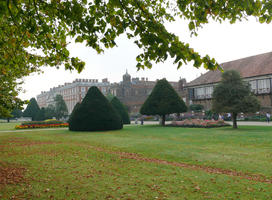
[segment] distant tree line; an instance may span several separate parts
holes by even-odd
[[[54,104],[47,105],[49,106],[40,108],[35,98],[31,98],[25,110],[23,111],[19,109],[14,109],[11,114],[12,115],[10,118],[7,118],[9,122],[9,120],[11,117],[11,119],[23,117],[31,117],[33,122],[34,121],[40,121],[53,118],[60,119],[67,116],[68,114],[68,110],[66,104],[61,95],[57,95],[54,99]]]

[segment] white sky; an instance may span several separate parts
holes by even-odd
[[[187,66],[183,65],[178,71],[176,66],[172,64],[171,59],[164,63],[154,64],[152,69],[148,69],[137,71],[135,58],[140,51],[135,44],[124,37],[117,40],[118,47],[111,49],[107,49],[104,54],[100,55],[90,48],[86,48],[81,44],[70,44],[70,50],[71,56],[77,56],[81,59],[86,62],[85,69],[79,74],[75,71],[65,71],[63,67],[58,70],[54,68],[46,67],[43,68],[44,74],[33,74],[28,77],[24,78],[25,82],[22,86],[26,93],[20,93],[19,97],[25,100],[36,96],[42,91],[47,91],[51,88],[72,81],[77,78],[96,79],[108,78],[109,82],[120,82],[127,68],[129,74],[133,77],[146,77],[150,80],[165,78],[170,81],[178,81],[180,77],[184,78],[188,81],[193,80],[201,74],[205,72],[204,68],[195,69],[190,62]],[[207,54],[216,59],[220,63],[272,51],[272,25],[258,23],[255,18],[250,18],[248,21],[238,22],[232,25],[227,22],[221,24],[216,22],[211,22],[198,31],[198,36],[191,37],[187,27],[187,23],[183,22],[177,22],[167,25],[167,29],[179,35],[181,41],[187,42],[197,51],[203,56]]]

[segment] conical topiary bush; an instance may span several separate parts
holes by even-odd
[[[31,98],[30,101],[25,110],[23,113],[23,116],[26,117],[31,117],[32,119],[32,121],[36,121],[41,120],[39,115],[40,113],[40,109],[38,104],[35,98]]]
[[[121,118],[123,122],[123,124],[130,124],[130,120],[129,115],[125,107],[117,97],[113,97],[110,102],[111,102],[112,106],[114,107],[121,117]]]
[[[75,129],[74,125],[75,127],[76,123],[74,123],[73,124],[72,119],[75,121],[76,121],[75,118],[75,114],[77,109],[79,109],[80,105],[79,101],[74,107],[71,114],[70,115],[69,120],[68,118],[69,128],[70,130],[74,130]]]
[[[162,124],[164,127],[165,123],[165,118],[167,114],[178,113],[186,112],[187,111],[187,107],[184,102],[179,96],[172,86],[171,85],[166,79],[160,79],[156,84],[151,93],[146,100],[142,106],[140,110],[140,113],[144,115],[160,115],[162,120]]]
[[[79,106],[75,108],[70,116],[69,123],[69,130],[74,131],[90,131],[109,130],[122,129],[123,126],[122,121],[117,111],[113,108],[111,104],[106,98],[99,90],[97,87],[91,87],[88,91],[85,97]]]

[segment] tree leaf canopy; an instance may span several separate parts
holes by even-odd
[[[237,113],[242,112],[246,113],[251,112],[255,112],[259,110],[260,108],[260,104],[257,98],[251,93],[249,85],[242,80],[238,72],[233,70],[230,70],[223,73],[221,82],[216,86],[212,95],[213,101],[212,108],[215,112],[220,113],[224,112],[229,113]]]
[[[197,30],[204,24],[208,23],[210,18],[220,22],[226,20],[232,23],[254,15],[262,23],[270,23],[272,18],[272,2],[268,0],[248,0],[244,1],[234,0],[222,1],[206,0],[132,0],[61,0],[42,1],[38,0],[8,0],[0,2],[0,101],[0,114],[8,116],[11,111],[24,103],[16,97],[20,91],[17,80],[35,71],[39,71],[41,66],[47,66],[58,67],[62,65],[68,70],[82,71],[85,65],[84,61],[76,57],[71,57],[67,47],[72,38],[79,43],[83,43],[94,50],[99,54],[110,48],[117,46],[117,38],[124,34],[142,50],[136,57],[137,69],[151,68],[153,63],[163,62],[170,57],[178,68],[191,61],[196,68],[203,66],[207,69],[213,70],[219,67],[218,63],[207,55],[202,56],[181,38],[167,30],[164,23],[170,23],[179,18],[185,19],[192,34],[197,35]]]

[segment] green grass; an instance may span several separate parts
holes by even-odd
[[[13,166],[21,166],[26,168],[25,179],[21,184],[0,185],[0,199],[9,199],[13,196],[20,199],[137,199],[272,199],[272,193],[271,184],[248,180],[244,178],[221,174],[211,174],[204,171],[168,165],[161,163],[155,163],[125,158],[115,152],[123,152],[136,153],[143,157],[182,163],[205,166],[240,172],[251,175],[263,176],[272,179],[271,165],[272,161],[272,127],[242,126],[237,130],[230,128],[207,129],[191,128],[163,127],[149,125],[151,126],[125,126],[123,130],[102,132],[70,132],[66,130],[35,130],[31,132],[0,132],[0,162]]]
[[[0,131],[7,130],[15,130],[15,126],[18,125],[20,125],[20,123],[16,122],[12,122],[8,123],[0,123]]]

